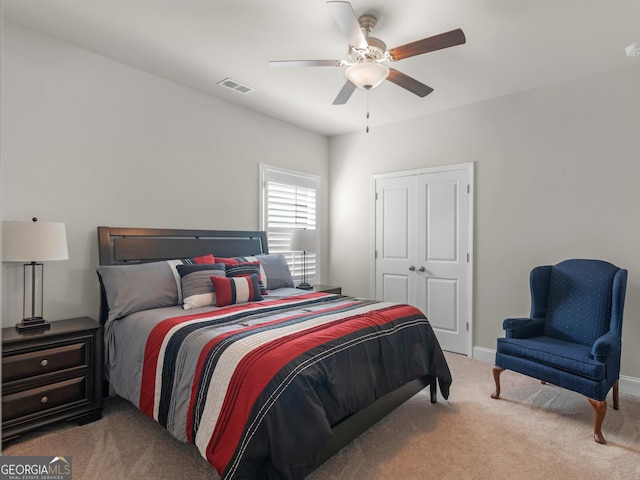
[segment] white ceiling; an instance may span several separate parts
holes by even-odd
[[[346,59],[348,42],[323,0],[4,0],[5,18],[92,51],[246,107],[326,135],[363,130],[366,124],[367,93],[358,89],[345,106],[331,105],[344,83],[344,67],[269,68],[268,60],[327,59]],[[640,42],[640,0],[360,0],[351,1],[355,14],[374,13],[379,23],[372,35],[383,40],[390,48],[460,27],[465,33],[468,43],[395,62],[393,67],[434,88],[434,92],[422,99],[387,81],[369,93],[370,127],[547,85],[640,63],[640,57],[628,58],[623,51],[631,43]],[[246,96],[216,85],[227,77],[256,89]]]

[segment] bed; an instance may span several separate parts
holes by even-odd
[[[431,403],[436,403],[438,386],[443,397],[447,399],[452,379],[449,368],[427,318],[412,306],[295,289],[282,255],[269,254],[265,232],[98,227],[99,276],[101,288],[100,320],[105,331],[105,381],[111,393],[125,398],[168,430],[179,440],[193,443],[224,480],[252,478],[300,479],[420,390],[429,386]]]

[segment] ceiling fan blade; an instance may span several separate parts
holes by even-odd
[[[356,88],[356,85],[351,82],[352,81],[347,80],[336,98],[333,103],[333,105],[342,105],[346,103],[349,99],[353,92]]]
[[[339,67],[343,65],[342,60],[291,60],[289,61],[269,61],[268,63],[270,67],[280,68],[299,67],[326,66],[334,66]]]
[[[405,58],[446,48],[466,43],[466,38],[461,28],[433,36],[391,49],[388,52],[394,62],[395,61]]]
[[[388,80],[418,96],[424,97],[433,92],[432,88],[397,70],[390,68],[387,80]]]
[[[350,3],[343,1],[328,1],[327,4],[340,28],[348,38],[350,46],[360,49],[365,49],[368,47],[368,43],[363,33],[358,20]]]

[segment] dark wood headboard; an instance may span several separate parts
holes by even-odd
[[[113,227],[99,226],[97,230],[98,238],[99,265],[122,265],[194,257],[211,253],[220,257],[250,256],[268,253],[267,237],[265,231],[231,231],[209,230],[167,229]],[[101,295],[100,318],[102,324],[107,319],[107,303],[105,293],[102,288]]]
[[[121,265],[192,257],[212,253],[217,256],[223,257],[246,256],[268,253],[267,237],[265,231],[231,231],[207,230],[129,228],[98,226],[98,243],[99,265]]]

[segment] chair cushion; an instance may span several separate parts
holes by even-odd
[[[603,381],[606,377],[606,364],[594,360],[590,352],[590,347],[583,345],[544,336],[523,339],[511,338],[499,338],[497,344],[497,352],[518,357],[545,364],[554,368],[597,381]]]
[[[576,259],[564,261],[552,267],[550,276],[549,295],[547,306],[547,319],[544,335],[589,346],[610,329],[612,298],[612,285],[614,277],[619,268],[607,262],[596,260],[584,260]]]

